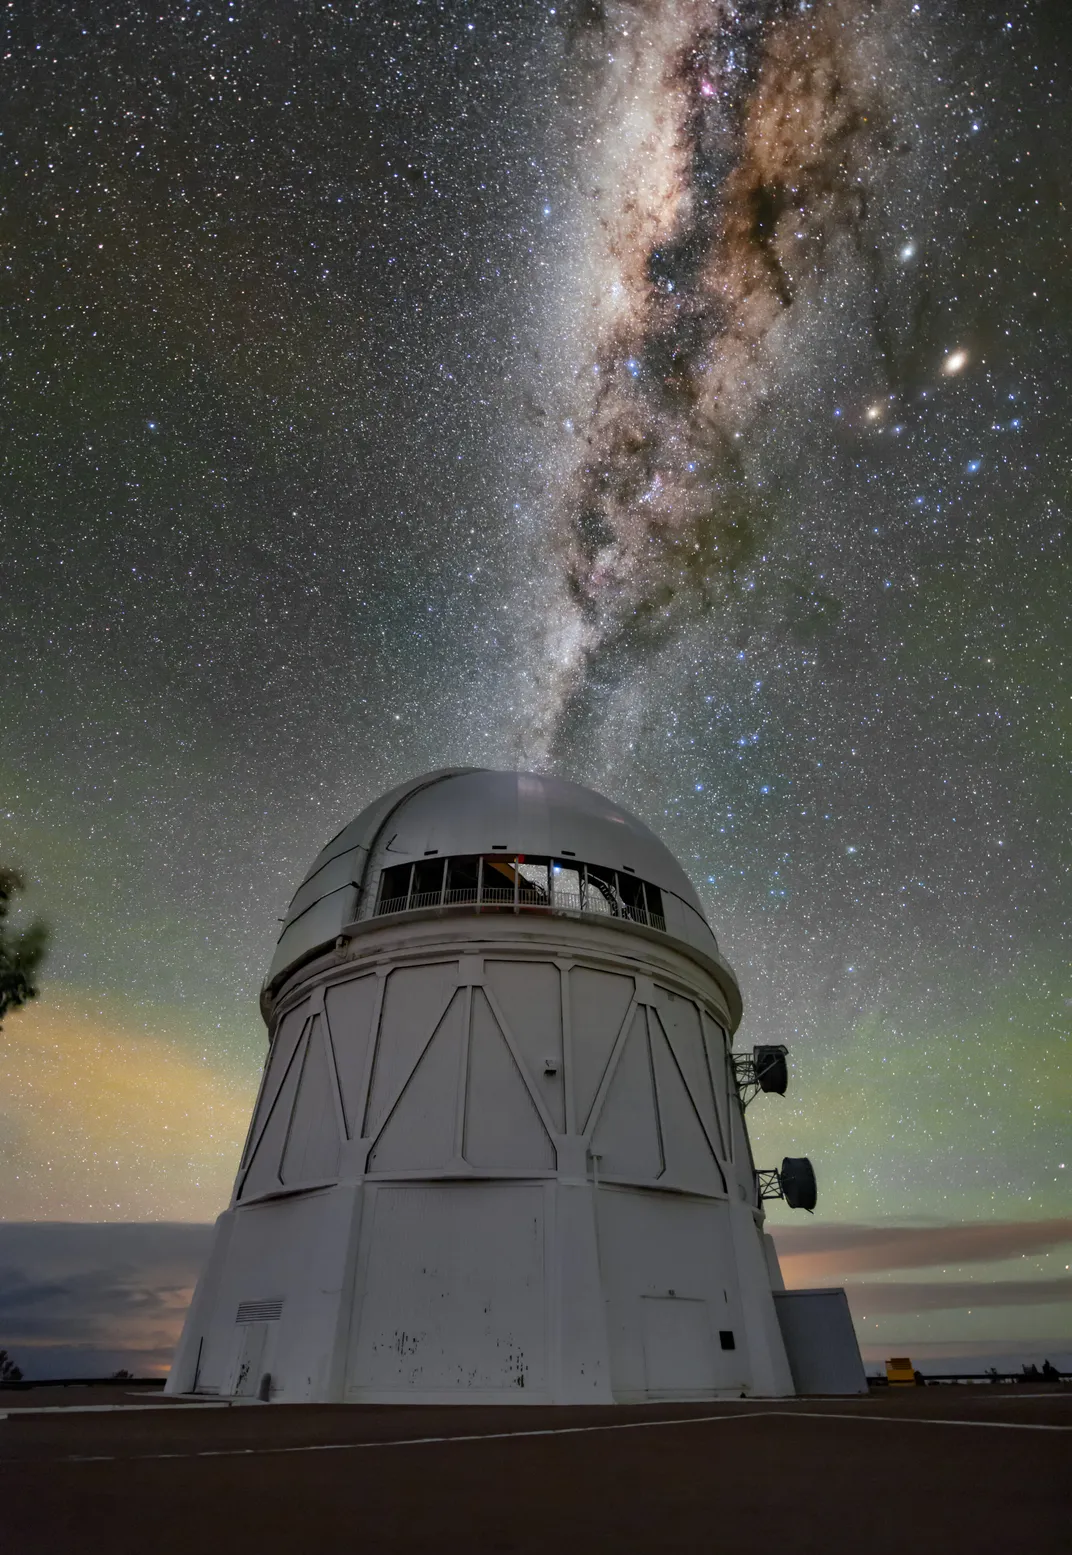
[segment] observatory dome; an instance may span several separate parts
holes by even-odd
[[[687,876],[666,846],[634,815],[584,786],[544,775],[464,768],[430,772],[383,795],[336,835],[318,856],[293,898],[261,1000],[269,1036],[264,1068],[229,1207],[220,1218],[167,1384],[171,1393],[364,1403],[604,1403],[793,1393],[795,1385],[784,1325],[816,1391],[831,1391],[830,1355],[849,1355],[850,1391],[867,1391],[843,1292],[833,1313],[828,1292],[786,1293],[763,1218],[768,1197],[810,1210],[817,1194],[811,1164],[799,1158],[756,1170],[744,1110],[758,1094],[783,1095],[789,1078],[782,1044],[733,1052],[742,999]]]
[[[292,971],[354,926],[401,912],[452,912],[514,905],[519,910],[599,915],[628,928],[668,937],[698,950],[728,973],[694,888],[672,853],[649,828],[624,808],[580,784],[547,775],[474,768],[439,769],[406,783],[378,798],[337,834],[318,855],[290,904],[266,983],[266,995],[279,988]]]

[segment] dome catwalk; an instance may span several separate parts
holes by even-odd
[[[168,1391],[288,1401],[587,1403],[862,1389],[864,1379],[843,1292],[784,1292],[773,1243],[763,1230],[765,1198],[775,1194],[807,1209],[815,1203],[814,1174],[803,1159],[756,1172],[745,1124],[745,1104],[761,1091],[786,1090],[785,1050],[773,1046],[734,1056],[731,1037],[741,1018],[741,995],[688,878],[666,847],[638,820],[589,789],[543,775],[456,768],[423,776],[378,799],[324,848],[293,898],[261,998],[271,1041],[230,1207],[221,1215],[168,1381]]]

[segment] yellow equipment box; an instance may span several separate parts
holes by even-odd
[[[910,1358],[889,1358],[886,1363],[886,1374],[888,1383],[892,1386],[916,1386],[916,1376],[914,1367]]]

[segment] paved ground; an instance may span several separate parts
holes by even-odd
[[[723,1551],[731,1555],[1003,1555],[1066,1555],[1072,1545],[1072,1388],[983,1387],[878,1391],[871,1399],[746,1402],[608,1409],[260,1406],[207,1409],[109,1389],[64,1389],[61,1408],[45,1389],[0,1400],[0,1543],[6,1555],[226,1552],[230,1555],[339,1550],[401,1555],[452,1552],[529,1555]]]

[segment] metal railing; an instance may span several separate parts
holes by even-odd
[[[666,917],[640,906],[629,905],[619,900],[613,902],[598,889],[591,887],[582,892],[557,889],[552,885],[550,893],[530,884],[519,881],[517,888],[488,886],[416,892],[379,900],[373,915],[377,917],[437,908],[466,907],[499,911],[557,912],[626,920],[666,933]]]

